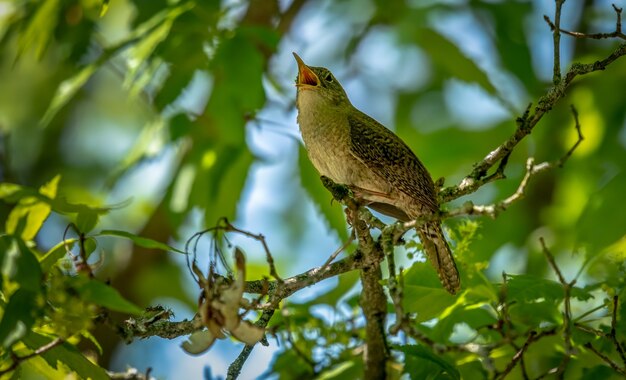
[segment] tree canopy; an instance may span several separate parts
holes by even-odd
[[[467,1],[429,2],[370,1],[16,0],[0,2],[0,89],[0,375],[4,378],[56,378],[70,373],[90,379],[199,378],[354,378],[535,379],[547,377],[582,379],[626,377],[626,206],[622,200],[626,185],[626,38],[621,25],[623,1]],[[292,50],[313,65],[331,68],[356,106],[389,127],[409,145],[437,180],[441,213],[403,224],[361,208],[342,187],[323,183],[305,154],[296,121],[294,79],[297,69]],[[462,289],[453,297],[442,288],[412,229],[430,217],[442,220],[461,273]],[[357,216],[348,226],[344,208]]]

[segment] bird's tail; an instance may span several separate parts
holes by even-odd
[[[419,236],[429,261],[430,261],[437,271],[439,279],[445,288],[449,293],[454,294],[460,289],[460,276],[450,249],[442,231],[440,223],[436,221],[433,221],[422,224],[417,230]]]

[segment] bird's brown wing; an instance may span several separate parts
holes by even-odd
[[[347,116],[350,128],[351,153],[377,175],[388,182],[392,187],[408,195],[428,211],[435,212],[438,208],[434,186],[433,182],[427,170],[407,145],[396,135],[372,118],[359,111]]]

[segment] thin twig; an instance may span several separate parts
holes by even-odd
[[[353,242],[355,238],[355,234],[354,230],[351,230],[349,238],[336,250],[332,253],[325,263],[321,266],[322,270],[326,269],[335,259],[338,255],[342,252]]]
[[[571,290],[576,283],[577,279],[575,278],[571,281],[566,281],[552,254],[546,245],[543,237],[540,237],[539,240],[542,247],[542,250],[551,266],[555,272],[564,290],[564,301],[563,324],[563,337],[565,349],[563,358],[558,367],[548,372],[551,374],[557,374],[559,379],[563,378],[568,363],[574,352],[573,344],[571,338],[572,321],[571,302]]]
[[[624,352],[624,349],[618,340],[616,334],[617,320],[618,300],[618,296],[614,294],[613,301],[613,305],[611,322],[611,326],[610,337],[617,350],[624,365],[626,368],[626,356]]]
[[[553,33],[553,47],[554,51],[553,74],[553,83],[558,84],[561,80],[560,57],[560,31],[561,9],[563,4],[566,0],[555,0],[555,25],[552,29]],[[546,18],[548,16],[543,16]]]
[[[58,337],[46,344],[38,348],[31,353],[23,356],[19,356],[13,355],[11,364],[7,368],[0,370],[0,376],[2,376],[13,371],[18,368],[21,363],[37,356],[41,355],[62,344],[66,341],[62,338]]]
[[[544,19],[548,24],[553,32],[554,34],[559,32],[576,38],[583,39],[602,39],[617,38],[621,39],[626,40],[626,35],[622,31],[621,15],[622,9],[618,7],[614,4],[611,5],[616,13],[616,27],[614,32],[608,33],[590,33],[592,34],[570,31],[561,29],[558,22],[558,18],[555,17],[555,21],[554,23],[548,18],[550,17],[544,15]]]
[[[502,379],[506,377],[523,357],[523,355],[533,341],[535,341],[537,334],[535,331],[530,331],[529,335],[521,349],[519,349],[508,364],[503,371],[496,376],[496,379]]]
[[[617,372],[624,376],[626,376],[626,370],[620,367],[611,359],[607,356],[600,352],[594,348],[591,342],[587,342],[584,346],[590,350],[606,363],[613,369]]]

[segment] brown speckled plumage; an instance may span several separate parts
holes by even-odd
[[[428,171],[411,150],[399,137],[372,118],[352,106],[344,90],[331,73],[326,68],[306,66],[295,54],[299,67],[299,73],[296,83],[298,90],[297,101],[298,121],[309,157],[320,174],[329,178],[336,183],[346,185],[352,189],[358,201],[377,211],[404,221],[437,212],[438,204],[434,184]],[[433,221],[421,225],[417,230],[428,258],[435,268],[443,285],[450,293],[455,294],[460,287],[460,278],[452,254],[443,234],[440,223]]]

